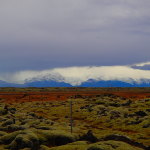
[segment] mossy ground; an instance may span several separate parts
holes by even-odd
[[[0,103],[0,150],[6,149],[19,150],[19,149],[42,150],[102,150],[115,150],[113,149],[122,150],[138,150],[143,149],[122,141],[117,141],[113,140],[109,141],[102,140],[107,136],[111,134],[122,135],[129,138],[133,141],[141,143],[145,146],[150,146],[150,98],[144,99],[134,100],[113,95],[104,94],[93,98],[92,97],[80,98],[73,98],[66,101],[58,101],[36,102],[27,102],[7,104],[7,108],[5,103]],[[90,130],[92,130],[93,134],[99,141],[93,143],[90,141],[83,141],[79,138]],[[73,104],[73,134],[70,133],[70,100]]]

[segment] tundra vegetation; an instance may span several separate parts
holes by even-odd
[[[103,94],[93,96],[93,97],[77,95],[65,101],[39,101],[21,102],[5,103],[5,99],[1,99],[0,108],[0,150],[146,150],[150,149],[150,98],[137,99],[127,98],[107,93]],[[73,112],[72,116],[73,120],[73,133],[70,133],[70,99],[73,104]]]

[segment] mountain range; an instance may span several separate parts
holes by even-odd
[[[0,87],[150,87],[150,62],[144,62],[146,63],[141,63],[137,64],[122,66],[86,66],[58,68],[51,69],[38,71],[31,70],[15,72],[16,73],[10,73],[0,74]]]
[[[53,80],[47,80],[33,81],[27,82],[23,84],[19,84],[9,83],[2,81],[0,81],[0,87],[150,87],[150,82],[146,82],[144,81],[140,83],[132,82],[134,83],[129,83],[121,81],[114,80],[104,81],[100,80],[102,81],[98,81],[91,79],[87,81],[82,83],[81,85],[75,86],[72,85],[68,83],[55,81]]]

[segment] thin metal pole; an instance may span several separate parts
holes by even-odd
[[[72,108],[72,100],[70,100],[70,121],[71,133],[73,132],[73,124],[72,111],[73,113]]]

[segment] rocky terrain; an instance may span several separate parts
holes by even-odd
[[[4,97],[0,99],[0,150],[4,150],[8,149],[13,150],[150,150],[150,100],[149,96],[144,97],[142,96],[136,97],[131,94],[131,97],[127,96],[120,95],[112,93],[108,93],[102,92],[101,94],[92,96],[90,95],[75,95],[64,100],[35,101],[35,100],[31,98],[30,101],[19,101],[20,97],[19,96],[17,101],[8,102]],[[71,134],[70,111],[70,105],[72,101],[72,115],[73,125],[72,132]]]

